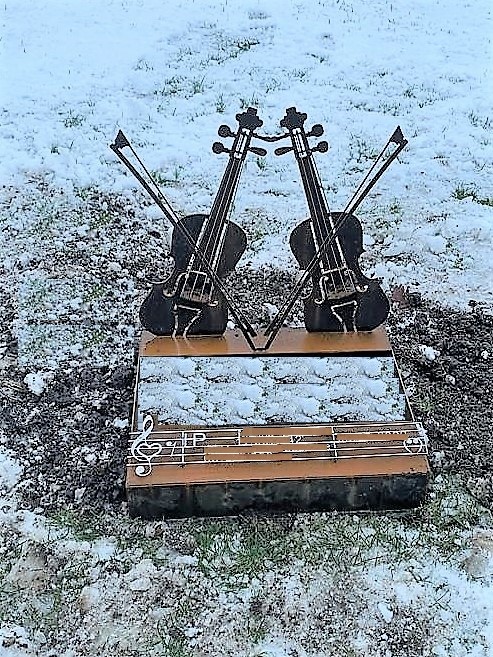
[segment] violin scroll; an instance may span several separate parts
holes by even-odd
[[[286,110],[286,115],[280,122],[280,126],[286,128],[291,132],[297,129],[303,130],[305,122],[307,118],[307,114],[303,113],[297,112],[295,107],[291,107]]]

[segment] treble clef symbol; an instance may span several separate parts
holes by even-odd
[[[143,421],[142,433],[137,436],[132,443],[130,448],[131,456],[138,461],[144,461],[146,465],[137,465],[135,468],[135,474],[140,477],[148,476],[152,470],[151,460],[159,455],[162,450],[162,445],[158,442],[147,443],[147,439],[154,429],[154,418],[150,415],[146,415]]]

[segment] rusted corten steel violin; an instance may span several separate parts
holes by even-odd
[[[228,151],[219,141],[213,144],[214,153],[229,152],[230,156],[211,210],[210,215],[196,214],[184,218],[180,222],[191,237],[200,253],[200,257],[192,251],[180,231],[173,231],[171,253],[175,263],[174,271],[166,281],[154,284],[148,297],[144,300],[139,313],[142,325],[154,334],[180,336],[222,334],[225,330],[228,318],[228,304],[201,263],[206,261],[219,279],[223,279],[234,268],[245,250],[247,242],[243,229],[227,219],[235,195],[243,164],[249,150],[265,156],[266,150],[249,147],[253,131],[262,125],[255,109],[249,108],[245,113],[237,114],[238,128],[236,135],[226,126],[220,126],[219,135],[223,137],[235,137],[232,147]]]
[[[289,107],[280,125],[288,131],[280,135],[260,135],[254,131],[263,124],[254,108],[248,108],[247,112],[235,115],[240,125],[236,134],[226,125],[219,126],[219,136],[235,138],[230,151],[217,141],[213,146],[214,153],[228,152],[230,156],[210,215],[196,214],[180,219],[160,190],[155,181],[121,130],[110,147],[151,196],[174,227],[171,250],[176,265],[169,279],[155,282],[139,313],[143,326],[156,335],[172,336],[207,335],[222,335],[226,327],[229,311],[253,352],[268,350],[298,298],[303,297],[305,322],[308,331],[356,332],[372,330],[384,321],[389,311],[389,303],[377,281],[367,278],[361,271],[358,260],[363,250],[361,224],[353,214],[376,182],[408,143],[398,125],[343,211],[330,213],[312,155],[314,151],[327,152],[328,144],[324,140],[314,148],[309,148],[308,137],[323,135],[322,125],[315,125],[308,134],[304,132],[305,115]],[[284,304],[264,331],[267,341],[261,346],[253,342],[256,332],[236,304],[223,279],[236,265],[246,247],[245,233],[240,227],[229,221],[228,216],[236,191],[243,163],[249,150],[263,156],[266,150],[249,146],[252,138],[273,142],[289,137],[293,146],[276,149],[277,156],[293,150],[298,164],[311,215],[291,233],[290,245],[303,273],[290,292]],[[128,147],[143,172],[139,171],[123,152]],[[391,155],[385,155],[390,144],[396,145]],[[385,158],[377,173],[373,173],[381,158]]]
[[[235,137],[231,149],[227,149],[219,142],[213,143],[213,153],[229,152],[229,160],[209,215],[195,214],[179,220],[121,131],[111,148],[142,184],[174,226],[170,254],[174,260],[174,269],[169,278],[152,284],[152,289],[142,304],[139,314],[143,327],[158,336],[222,335],[227,325],[229,307],[249,343],[255,332],[231,299],[223,281],[224,277],[233,270],[246,247],[246,236],[244,230],[227,218],[236,192],[243,164],[249,151],[262,156],[266,154],[265,149],[250,146],[254,130],[262,125],[255,108],[248,108],[246,112],[236,115],[238,130],[234,134],[226,124],[219,127],[220,137]],[[123,147],[130,147],[146,173],[148,180],[143,177],[122,153]]]
[[[317,261],[311,272],[311,290],[303,296],[304,308],[304,318],[306,329],[311,332],[325,331],[332,332],[370,331],[384,322],[389,312],[389,301],[377,281],[367,278],[361,271],[358,260],[363,251],[361,223],[353,214],[330,212],[312,154],[314,151],[327,152],[328,142],[322,141],[314,148],[310,148],[308,141],[309,136],[320,137],[323,133],[322,125],[315,125],[308,134],[303,130],[307,115],[299,112],[294,108],[288,108],[280,125],[288,130],[293,146],[276,149],[276,154],[280,155],[293,150],[297,161],[310,213],[310,217],[296,227],[290,235],[290,247],[301,268],[306,270],[315,257]],[[328,245],[324,253],[323,246]]]

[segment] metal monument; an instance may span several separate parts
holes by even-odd
[[[234,139],[230,149],[215,141],[212,152],[229,155],[210,213],[178,217],[122,130],[110,147],[143,186],[173,226],[171,250],[175,268],[166,280],[153,282],[139,312],[144,330],[140,344],[127,468],[126,488],[130,514],[149,518],[228,514],[251,510],[387,509],[418,506],[423,500],[429,475],[426,435],[421,425],[414,420],[384,325],[390,305],[378,281],[365,276],[358,263],[362,250],[362,226],[354,213],[374,185],[407,144],[400,127],[396,128],[343,211],[330,212],[313,154],[329,150],[326,140],[310,147],[309,138],[323,136],[323,127],[317,124],[305,132],[306,115],[291,107],[279,123],[284,133],[272,136],[258,133],[263,123],[254,107],[236,115],[237,131],[221,124],[219,136]],[[238,263],[248,244],[244,230],[230,219],[232,205],[248,152],[264,157],[268,151],[251,143],[255,140],[271,143],[289,138],[290,145],[276,148],[275,155],[295,154],[310,215],[292,231],[288,242],[302,272],[277,314],[259,335],[236,302],[225,280]],[[304,306],[304,328],[287,328],[283,324],[299,298]],[[229,315],[237,328],[226,328]]]

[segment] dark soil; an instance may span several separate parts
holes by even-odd
[[[8,329],[3,336],[4,354],[0,361],[0,441],[23,466],[24,472],[18,491],[24,504],[31,509],[40,508],[51,512],[72,507],[86,512],[115,509],[124,502],[124,467],[129,430],[117,425],[130,414],[135,372],[130,364],[114,367],[72,366],[56,370],[43,393],[38,396],[30,392],[23,380],[27,371],[17,366],[15,341]],[[423,301],[419,296],[402,294],[394,305],[389,322],[391,337],[416,419],[423,422],[430,439],[431,460],[435,473],[445,471],[461,475],[469,489],[485,505],[493,508],[493,470],[490,465],[493,449],[493,406],[489,403],[493,390],[493,371],[492,318],[473,306],[469,312],[457,312]],[[250,316],[260,316],[265,323],[268,314],[263,304],[252,302],[249,290],[256,289],[255,298],[268,298],[273,303],[279,303],[292,283],[290,275],[266,269],[258,272],[243,270],[236,275],[250,280],[239,300]],[[431,347],[440,353],[431,362],[424,355],[420,345]],[[294,313],[299,320],[299,307]]]
[[[416,419],[422,422],[428,433],[432,455],[431,460],[435,472],[448,471],[462,475],[469,490],[486,506],[493,507],[493,407],[490,402],[493,392],[493,318],[472,304],[470,312],[460,313],[414,298],[414,307],[395,311],[389,322],[392,342]],[[427,345],[440,353],[434,360],[425,359],[418,345]]]

